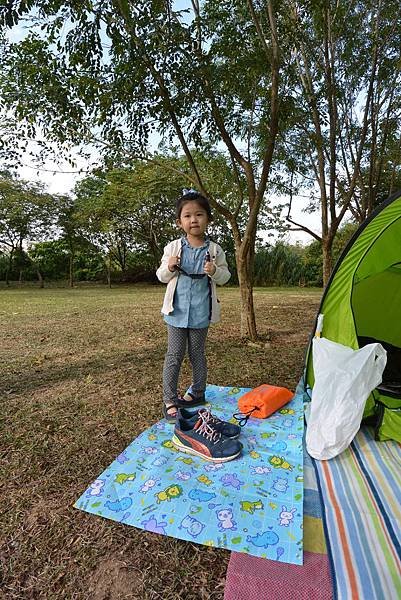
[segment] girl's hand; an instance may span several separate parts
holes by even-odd
[[[169,271],[174,272],[176,266],[179,266],[180,262],[180,257],[178,256],[173,256],[169,258],[168,263],[168,267]]]
[[[216,271],[216,267],[214,263],[210,261],[206,261],[204,267],[204,271],[207,275],[212,276],[213,276]]]

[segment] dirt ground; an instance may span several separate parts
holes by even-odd
[[[139,433],[161,418],[161,373],[165,350],[165,327],[160,316],[163,288],[156,286],[135,286],[112,289],[85,286],[73,289],[0,288],[0,508],[0,599],[126,600],[222,599],[229,552],[153,534],[84,513],[73,508],[73,504],[86,488]],[[224,288],[220,293],[223,310],[223,322],[210,329],[208,340],[209,383],[253,387],[267,382],[294,389],[301,375],[304,353],[320,300],[321,290],[295,289],[260,289],[255,291],[255,305],[261,344],[246,343],[239,335],[239,291],[234,288]],[[182,390],[190,383],[190,370],[186,362],[182,374]]]

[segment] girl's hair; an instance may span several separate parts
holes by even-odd
[[[206,212],[210,222],[212,219],[212,214],[210,205],[208,199],[199,193],[194,191],[187,192],[179,198],[176,203],[176,218],[179,219],[183,208],[186,203],[194,201],[198,203]]]

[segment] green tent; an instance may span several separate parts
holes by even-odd
[[[379,206],[359,228],[346,246],[335,267],[322,297],[319,313],[324,315],[322,336],[336,342],[356,349],[370,342],[379,341],[387,351],[387,364],[382,383],[371,395],[366,404],[364,416],[374,421],[376,428],[376,438],[380,440],[393,439],[401,442],[401,190]],[[305,367],[304,384],[313,390],[313,363],[310,343],[307,354]],[[311,338],[312,339],[316,330],[317,319]]]

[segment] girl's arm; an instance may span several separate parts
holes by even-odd
[[[210,278],[215,281],[217,285],[224,285],[230,279],[231,275],[229,271],[224,251],[222,249],[219,245],[217,248],[216,256],[213,262],[216,268],[215,273]]]
[[[168,267],[169,258],[171,257],[172,253],[171,243],[164,248],[163,258],[162,258],[160,267],[157,269],[156,274],[157,278],[163,283],[167,283],[174,277],[178,274],[174,271],[170,271]]]

